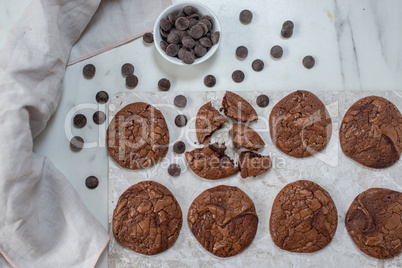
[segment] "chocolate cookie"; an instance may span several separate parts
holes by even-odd
[[[261,138],[258,133],[251,128],[245,125],[241,124],[234,123],[231,130],[229,132],[230,137],[232,138],[233,146],[237,149],[243,148],[254,151],[257,151],[264,147],[265,145],[264,141]]]
[[[335,233],[337,226],[337,210],[331,197],[327,191],[317,184],[313,182],[305,180],[300,180],[289,184],[279,192],[274,201],[270,218],[270,230],[271,236],[275,244],[282,249],[293,252],[300,252],[305,253],[318,251],[330,243]]]
[[[226,145],[220,145],[217,143],[205,145],[203,148],[198,148],[191,151],[185,153],[186,160],[190,169],[199,176],[203,178],[211,180],[215,180],[227,177],[235,174],[239,171],[238,167],[234,165],[233,161],[224,153],[226,149]]]
[[[254,238],[258,227],[258,218],[253,202],[248,195],[238,188],[230,186],[221,185],[216,187],[208,189],[195,198],[189,209],[188,216],[188,220],[189,226],[193,234],[200,244],[208,251],[218,257],[228,257],[233,256],[241,252],[250,245]]]
[[[249,151],[242,151],[239,156],[240,174],[242,178],[252,177],[251,176],[255,177],[268,171],[272,166],[270,156],[265,156]]]
[[[371,96],[360,99],[349,108],[344,117],[340,129],[340,141],[343,152],[352,159],[365,166],[375,168],[385,168],[390,166],[397,162],[401,155],[402,147],[402,116],[396,106],[389,101],[383,98],[375,96]]]
[[[248,122],[254,121],[258,119],[258,115],[254,109],[245,99],[234,93],[227,90],[223,98],[221,111],[222,109],[225,115],[237,121]]]
[[[384,259],[395,257],[402,252],[402,246],[401,242],[402,236],[402,193],[384,188],[371,188],[358,195],[353,201],[346,214],[345,223],[347,230],[353,241],[360,250],[369,255],[375,258]]]
[[[213,107],[210,101],[201,107],[198,112],[196,118],[195,124],[197,140],[201,144],[215,131],[221,127],[226,121],[226,118],[220,114],[218,110]]]
[[[163,185],[153,181],[143,181],[130,187],[120,196],[113,213],[112,228],[115,238],[124,246],[136,252],[146,255],[154,255],[164,251],[173,245],[179,235],[182,224],[182,214],[180,206],[172,193]]]
[[[110,123],[107,132],[107,141],[108,151],[111,157],[122,167],[130,169],[142,169],[152,165],[165,156],[168,150],[169,140],[169,131],[164,117],[160,111],[151,105],[141,102],[137,102],[128,105],[121,109],[115,116]]]
[[[325,105],[313,93],[306,91],[297,91],[290,94],[278,102],[274,107],[271,112],[269,119],[270,132],[273,143],[277,146],[277,148],[288,155],[299,158],[308,157],[324,149],[330,140],[332,129],[331,119]]]

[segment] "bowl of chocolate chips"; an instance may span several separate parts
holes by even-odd
[[[178,65],[198,64],[207,60],[215,53],[219,45],[221,37],[221,25],[216,15],[207,6],[194,2],[183,2],[169,7],[161,13],[156,21],[154,28],[154,35],[156,50],[168,61]]]

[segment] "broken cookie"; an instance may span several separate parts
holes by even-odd
[[[211,136],[213,132],[220,128],[226,121],[225,117],[219,113],[219,111],[212,106],[211,102],[208,102],[201,107],[198,112],[196,118],[195,124],[197,140],[201,144],[210,136]]]
[[[258,133],[251,128],[245,125],[241,124],[234,123],[231,130],[229,132],[230,137],[232,138],[233,146],[237,149],[243,148],[254,151],[258,151],[266,145]]]
[[[254,152],[248,151],[243,151],[245,152],[241,152],[239,157],[240,173],[241,177],[244,178],[251,177],[251,176],[255,177],[268,171],[272,166],[270,156],[264,156],[260,154]]]
[[[252,106],[245,99],[234,93],[227,90],[223,98],[221,111],[223,110],[225,115],[237,121],[246,122],[251,122],[257,120],[258,116],[256,112]]]

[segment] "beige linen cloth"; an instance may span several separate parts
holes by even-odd
[[[69,182],[55,167],[50,160],[33,152],[33,140],[46,126],[47,122],[57,107],[60,96],[67,63],[79,61],[129,41],[151,29],[155,19],[162,10],[171,3],[167,0],[108,0],[104,1],[96,0],[33,0],[9,34],[6,43],[0,51],[0,267],[33,267],[37,268],[56,267],[93,267],[109,241],[108,233],[82,202]]]

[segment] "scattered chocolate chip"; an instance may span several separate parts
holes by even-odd
[[[291,27],[287,26],[288,27],[283,27],[281,31],[281,36],[284,38],[289,38],[291,37],[293,33],[293,29]]]
[[[247,24],[248,24],[252,21],[253,15],[251,11],[249,10],[245,10],[241,11],[241,12],[239,16],[239,19],[242,23]]]
[[[96,95],[96,101],[101,104],[103,104],[107,102],[109,98],[109,96],[107,92],[103,91],[99,91]]]
[[[76,152],[80,151],[83,147],[84,146],[84,142],[83,138],[78,136],[74,136],[70,141],[70,148],[71,150]]]
[[[195,44],[195,40],[190,36],[184,36],[181,41],[183,45],[183,47],[189,48],[193,48]]]
[[[238,48],[237,46],[236,52],[236,56],[239,58],[243,59],[247,57],[248,53],[248,49],[244,46],[239,46]]]
[[[212,32],[211,39],[213,45],[214,45],[218,43],[220,38],[220,32],[214,32],[213,34]]]
[[[106,115],[105,113],[101,111],[98,111],[93,114],[93,120],[96,124],[100,125],[104,123],[106,120]]]
[[[169,44],[165,41],[163,39],[160,43],[160,46],[162,50],[166,52],[166,49]]]
[[[269,97],[266,95],[262,94],[257,97],[256,102],[259,107],[264,108],[268,106],[269,102]]]
[[[258,59],[257,59],[253,61],[252,64],[252,69],[257,72],[259,72],[263,70],[264,66],[264,62],[262,60]]]
[[[283,54],[283,50],[281,46],[277,45],[276,45],[272,47],[270,52],[272,57],[276,59],[277,59],[281,58]]]
[[[180,47],[176,44],[171,44],[166,47],[166,53],[168,56],[175,57],[178,53]]]
[[[178,34],[174,32],[170,32],[167,38],[167,42],[170,44],[178,44],[180,42],[180,38]]]
[[[94,176],[90,176],[86,178],[85,183],[86,187],[90,189],[94,189],[98,186],[99,182],[98,178]]]
[[[150,32],[148,32],[144,34],[143,37],[143,41],[146,43],[152,43],[154,42],[154,38],[152,33]]]
[[[179,108],[184,108],[186,106],[187,102],[187,100],[185,96],[183,95],[177,95],[174,99],[174,105]]]
[[[205,75],[204,81],[204,85],[208,87],[214,87],[216,84],[216,78],[212,75],[207,75],[206,77]]]
[[[178,127],[182,127],[186,126],[187,122],[187,117],[185,115],[181,114],[179,116],[178,114],[175,118],[175,125]]]
[[[176,18],[175,25],[176,29],[179,30],[187,30],[189,26],[189,20],[185,17],[181,17],[177,19]]]
[[[180,141],[176,142],[173,146],[173,149],[175,153],[180,154],[184,153],[186,149],[186,146],[184,142]]]
[[[94,77],[96,70],[95,66],[92,64],[88,64],[84,66],[83,70],[83,74],[85,78],[89,79],[93,77]]]
[[[194,63],[195,59],[195,56],[193,52],[189,51],[185,51],[185,52],[182,57],[182,61],[186,64],[190,64]]]
[[[212,42],[211,39],[210,39],[206,37],[202,37],[200,40],[200,44],[204,47],[208,48],[212,46]]]
[[[168,168],[168,172],[170,176],[176,177],[180,175],[181,171],[181,169],[179,165],[177,164],[170,164]]]
[[[294,25],[292,21],[289,20],[284,22],[282,27],[290,27],[292,30],[294,27]]]
[[[130,75],[126,77],[126,86],[129,88],[135,88],[138,84],[138,77],[135,75]]]
[[[82,114],[79,114],[75,115],[73,119],[73,123],[76,128],[82,128],[86,125],[87,121],[86,117]]]
[[[195,55],[199,56],[197,57],[201,57],[203,56],[207,53],[207,49],[204,47],[199,43],[197,43],[194,48]]]
[[[171,30],[172,29],[172,25],[168,19],[164,18],[163,17],[160,21],[160,28],[165,31],[167,32]]]
[[[126,63],[122,65],[121,70],[121,71],[124,76],[128,76],[133,74],[134,72],[134,67],[133,65],[129,63]]]
[[[158,85],[159,90],[164,91],[168,91],[170,88],[171,84],[169,80],[165,78],[163,78],[159,80]]]
[[[244,73],[242,71],[238,70],[234,71],[232,74],[232,78],[234,82],[239,83],[243,81],[245,77]]]
[[[302,62],[305,68],[310,69],[313,67],[314,67],[315,63],[315,59],[311,56],[310,55],[305,57],[304,57]]]
[[[193,15],[195,12],[195,8],[192,6],[186,6],[183,8],[183,12],[188,16]]]

